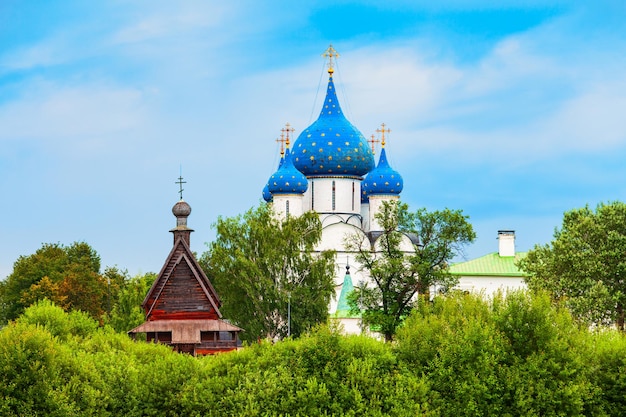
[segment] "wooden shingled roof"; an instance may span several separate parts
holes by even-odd
[[[222,317],[219,309],[221,302],[213,286],[193,255],[185,239],[179,238],[175,242],[157,278],[148,292],[142,304],[148,321],[158,319],[182,319],[207,318],[218,319]]]

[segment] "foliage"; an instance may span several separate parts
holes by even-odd
[[[592,382],[595,384],[600,392],[601,398],[600,404],[604,405],[604,409],[609,416],[619,417],[623,416],[626,409],[626,397],[624,393],[626,389],[626,337],[622,334],[610,331],[604,331],[595,333],[593,338],[594,348],[594,355],[587,365],[591,367],[590,373]]]
[[[19,317],[18,322],[21,323],[45,327],[47,331],[61,340],[67,340],[72,336],[86,337],[94,332],[98,325],[94,320],[85,313],[78,311],[73,311],[68,314],[59,307],[47,299],[43,299],[26,309],[22,316]]]
[[[414,213],[410,213],[406,204],[394,201],[384,202],[376,218],[382,229],[381,233],[374,245],[370,245],[366,236],[359,234],[349,236],[346,242],[347,249],[356,252],[356,260],[369,274],[370,282],[360,282],[349,297],[349,301],[354,312],[363,311],[362,316],[364,323],[380,329],[386,340],[390,341],[403,320],[412,310],[418,294],[427,296],[432,286],[446,290],[456,284],[456,280],[448,271],[448,264],[451,259],[462,251],[463,247],[475,239],[475,234],[471,225],[461,211],[447,209],[440,211],[429,212],[425,209],[421,209]],[[412,237],[420,238],[418,243]]]
[[[616,323],[619,329],[624,330],[624,309],[626,305],[626,260],[626,204],[619,202],[605,204],[599,204],[594,212],[588,206],[565,212],[561,229],[555,230],[553,242],[546,245],[537,245],[528,253],[527,257],[519,262],[519,267],[529,275],[526,281],[531,289],[543,289],[550,292],[554,300],[563,300],[577,318],[588,324],[601,324]]]
[[[241,335],[242,339],[252,341],[261,338],[282,338],[288,335],[288,314],[291,309],[291,334],[297,336],[318,323],[326,321],[328,304],[334,291],[333,285],[334,271],[334,251],[313,252],[321,237],[321,225],[316,213],[306,213],[298,217],[289,217],[283,221],[278,220],[266,204],[239,216],[231,218],[219,218],[215,226],[217,233],[216,240],[209,245],[209,251],[202,255],[200,262],[212,281],[223,302],[221,310],[223,315],[245,330]]]
[[[141,324],[145,319],[144,312],[141,306],[143,301],[151,286],[157,277],[155,273],[148,273],[143,275],[138,275],[132,278],[119,290],[118,295],[111,312],[106,321],[110,325],[116,330],[122,332],[126,332]]]
[[[58,244],[45,244],[32,255],[19,257],[15,263],[12,274],[0,283],[0,322],[16,319],[28,306],[42,299],[48,299],[67,310],[78,310],[86,312],[98,320],[110,309],[111,299],[116,297],[120,287],[124,285],[126,275],[115,268],[106,268],[104,274],[100,274],[100,256],[86,242],[75,242],[69,246]]]
[[[396,343],[390,344],[363,336],[346,336],[322,326],[295,340],[256,343],[237,351],[206,358],[174,353],[164,345],[134,341],[108,327],[101,327],[84,313],[66,312],[46,300],[29,307],[22,316],[0,330],[0,415],[103,416],[213,416],[234,415],[257,416],[305,416],[328,415],[363,416],[467,416],[488,415],[511,416],[621,416],[626,405],[623,393],[626,382],[626,336],[616,331],[592,332],[574,323],[567,309],[554,307],[547,296],[520,292],[488,301],[472,295],[452,294],[419,304],[398,331]]]
[[[517,292],[506,297],[498,296],[490,303],[475,295],[456,294],[435,299],[433,303],[421,303],[418,309],[398,332],[396,351],[400,361],[428,377],[433,405],[444,415],[473,416],[477,415],[528,416],[561,415],[604,415],[599,405],[598,390],[589,381],[592,369],[587,366],[592,356],[590,335],[577,327],[566,310],[554,308],[545,294],[532,297],[527,293]]]

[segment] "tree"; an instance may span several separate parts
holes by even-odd
[[[129,280],[119,292],[111,312],[108,317],[108,323],[116,330],[120,332],[126,332],[141,324],[145,319],[144,312],[141,306],[144,299],[151,286],[157,277],[155,273],[149,273],[136,276]]]
[[[379,213],[375,216],[383,230],[373,245],[364,234],[355,234],[348,237],[346,243],[348,250],[354,251],[356,260],[369,274],[370,280],[359,283],[348,298],[354,312],[362,311],[363,324],[378,327],[387,341],[391,341],[398,327],[413,308],[418,294],[428,296],[431,287],[435,286],[444,291],[457,284],[457,280],[448,271],[448,262],[462,251],[463,247],[475,239],[475,234],[471,225],[460,210],[446,210],[429,212],[425,209],[421,209],[414,213],[410,213],[406,204],[394,201],[384,202]]]
[[[616,323],[620,330],[624,330],[626,299],[626,204],[620,202],[600,203],[594,212],[587,206],[564,213],[562,228],[554,231],[554,238],[550,244],[535,246],[524,259],[520,260],[518,266],[529,275],[525,281],[532,290],[544,289],[549,292],[554,300],[564,301],[576,317],[587,323],[601,324]]]
[[[209,245],[209,250],[201,256],[200,262],[215,286],[223,302],[221,310],[226,317],[245,330],[241,338],[245,340],[255,340],[259,338],[281,338],[291,334],[296,336],[316,324],[327,320],[328,314],[328,304],[334,291],[335,256],[333,251],[314,252],[315,246],[321,240],[321,225],[316,213],[306,213],[298,217],[289,217],[283,221],[279,220],[266,204],[239,216],[231,218],[219,218],[215,226],[217,233],[216,240]]]
[[[589,381],[598,369],[591,360],[593,356],[590,333],[576,325],[567,309],[553,306],[546,294],[518,291],[505,294],[497,293],[488,301],[479,294],[467,294],[456,292],[434,299],[432,303],[421,303],[411,314],[397,334],[397,340],[393,347],[401,366],[428,378],[430,402],[442,416],[467,416],[488,415],[511,416],[554,416],[558,415],[579,416],[604,415],[599,406],[601,391]]]
[[[79,310],[89,313],[93,318],[100,319],[110,308],[110,300],[115,299],[118,289],[124,285],[126,273],[113,268],[106,268],[105,273],[100,274],[100,258],[96,251],[84,242],[75,242],[68,246],[58,244],[45,244],[32,255],[19,257],[14,266],[13,272],[0,285],[0,322],[16,319],[25,308],[39,300],[48,299],[54,302],[66,310]]]

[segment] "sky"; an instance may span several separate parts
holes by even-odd
[[[173,244],[169,230],[176,225],[170,208],[179,200],[177,177],[185,178],[183,197],[191,205],[192,249],[201,254],[216,236],[212,226],[220,216],[233,217],[261,203],[261,190],[278,164],[280,129],[290,122],[297,135],[318,117],[327,79],[322,54],[331,43],[340,54],[334,76],[340,103],[349,120],[368,138],[384,123],[390,130],[386,146],[389,163],[405,178],[401,199],[413,209],[462,209],[477,232],[477,241],[465,249],[465,260],[497,251],[497,230],[515,230],[519,252],[550,241],[566,210],[626,198],[626,5],[620,1],[460,0],[316,1],[110,0],[105,2],[1,0],[0,7],[0,218],[0,280],[10,274],[17,258],[34,253],[43,243],[87,242],[100,254],[103,266],[116,266],[132,275],[159,270]]]

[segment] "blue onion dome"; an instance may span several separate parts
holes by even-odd
[[[361,204],[365,204],[369,203],[369,194],[365,188],[364,189],[364,184],[362,181],[361,188]],[[367,177],[366,178],[367,180]]]
[[[403,180],[399,173],[393,169],[392,169],[387,160],[385,148],[383,146],[380,156],[379,162],[376,168],[370,172],[362,183],[362,199],[364,194],[367,199],[371,195],[399,195],[403,188]]]
[[[302,173],[308,177],[313,176],[351,176],[360,177],[371,171],[375,165],[373,154],[361,132],[345,118],[338,101],[332,76],[333,70],[329,68],[329,79],[327,92],[322,110],[317,120],[300,134],[293,146],[294,165]]]
[[[262,192],[262,196],[264,200],[264,201],[268,202],[268,203],[272,201],[272,195],[269,190],[269,181],[264,187]]]
[[[276,173],[271,176],[268,183],[268,190],[272,195],[279,194],[303,194],[308,189],[308,182],[304,174],[303,174],[294,167],[292,155],[287,147],[285,154],[284,161],[280,166]]]

